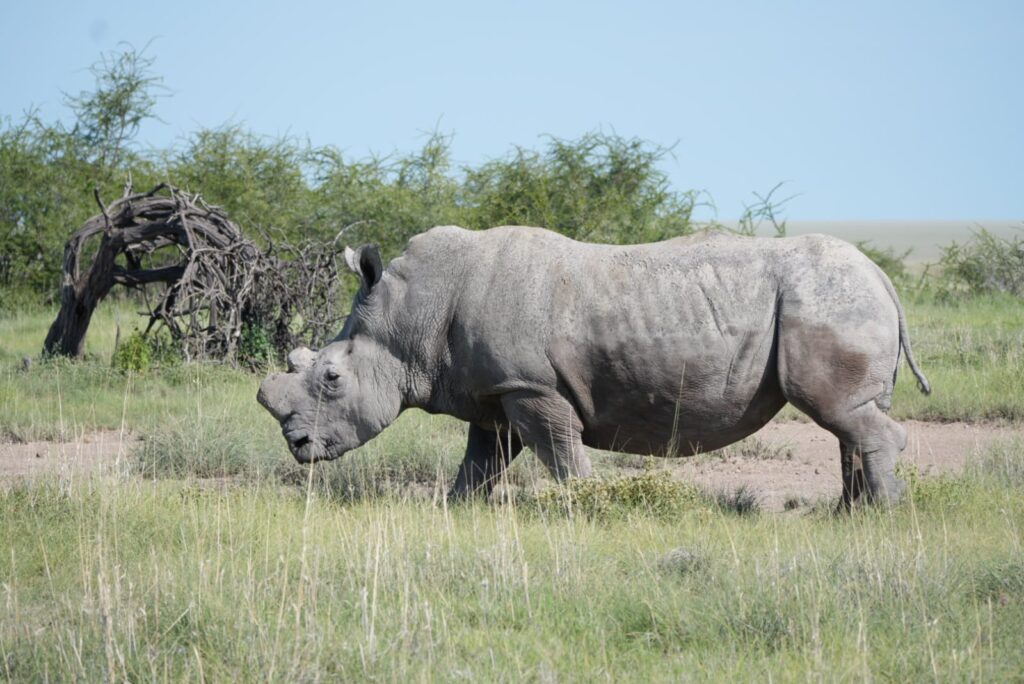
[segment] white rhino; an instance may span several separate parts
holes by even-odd
[[[931,389],[913,360],[902,308],[890,280],[854,246],[823,234],[779,239],[708,234],[628,247],[582,243],[537,227],[500,227],[478,232],[445,225],[416,236],[385,271],[376,245],[345,251],[348,264],[362,280],[349,317],[338,338],[317,352],[302,348],[289,354],[289,372],[267,377],[257,398],[280,423],[292,454],[302,463],[335,458],[377,436],[407,407],[451,415],[469,423],[468,446],[450,496],[487,491],[525,444],[534,450],[556,479],[592,473],[584,446],[642,454],[683,456],[724,447],[762,428],[788,401],[839,438],[844,502],[848,506],[865,490],[869,501],[897,502],[905,486],[894,474],[895,458],[906,445],[906,431],[888,416],[902,346],[923,393]]]

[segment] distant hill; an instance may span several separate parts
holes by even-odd
[[[953,221],[895,221],[831,221],[827,220],[815,221],[796,220],[787,222],[787,234],[794,235],[813,233],[827,233],[851,242],[868,241],[880,248],[892,248],[898,252],[912,250],[906,261],[911,265],[936,261],[941,255],[941,247],[954,241],[963,242],[969,239],[973,232],[983,228],[997,235],[1004,237],[1024,235],[1024,220],[1002,220]],[[761,234],[771,234],[770,226],[762,225]]]

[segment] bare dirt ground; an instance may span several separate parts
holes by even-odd
[[[790,499],[808,503],[824,499],[838,500],[841,490],[838,443],[834,436],[812,423],[787,421],[770,423],[751,439],[760,441],[759,449],[745,449],[735,446],[717,453],[680,461],[673,469],[679,475],[713,491],[733,491],[742,485],[755,492],[762,509],[780,511]],[[916,467],[922,475],[934,475],[959,471],[988,446],[1000,441],[1024,438],[1024,426],[1005,427],[988,424],[940,423],[901,420],[908,433],[908,443],[898,462]],[[760,454],[744,454],[743,450]]]
[[[112,472],[130,453],[138,440],[129,434],[114,430],[93,432],[72,436],[66,441],[39,441],[23,443],[0,443],[0,482],[42,475],[62,475],[71,476]]]
[[[841,490],[838,446],[835,437],[811,423],[786,421],[771,423],[749,440],[716,453],[685,459],[657,462],[679,477],[693,481],[711,491],[733,491],[742,486],[754,492],[763,510],[782,511],[787,501],[810,503],[823,499],[837,499]],[[65,442],[0,443],[0,483],[41,475],[59,475],[70,476],[114,472],[137,444],[136,437],[117,431],[101,431],[78,435]],[[959,471],[989,445],[999,441],[1017,439],[1024,440],[1024,426],[903,421],[908,433],[908,444],[900,459],[903,463],[915,466],[924,476]]]

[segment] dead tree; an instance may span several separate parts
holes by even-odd
[[[116,284],[147,291],[146,335],[157,323],[166,327],[186,358],[237,361],[240,344],[246,325],[269,332],[279,352],[301,343],[318,344],[338,330],[343,319],[335,244],[309,242],[296,246],[267,237],[266,250],[246,238],[221,209],[206,204],[201,198],[163,183],[147,193],[134,194],[128,186],[123,197],[106,206],[96,194],[101,213],[89,219],[70,239],[65,248],[59,312],[44,342],[44,354],[82,357],[87,329],[96,306]],[[92,260],[85,266],[86,247],[99,238]],[[155,302],[150,303],[146,286],[161,284]]]

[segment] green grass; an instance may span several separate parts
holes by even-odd
[[[257,376],[214,365],[189,364],[135,375],[110,368],[118,324],[125,339],[142,318],[134,314],[130,303],[115,304],[98,307],[87,338],[85,362],[73,363],[65,360],[39,361],[42,341],[56,311],[17,313],[0,319],[0,439],[20,441],[67,438],[86,431],[125,427],[143,434],[191,422],[233,422],[269,436],[274,430],[263,418],[254,399],[259,380]],[[21,359],[27,355],[35,359],[28,372],[22,370]]]
[[[0,673],[10,679],[152,680],[472,680],[783,681],[814,679],[971,680],[1006,681],[1024,676],[1020,635],[1024,629],[1024,497],[1018,481],[987,468],[953,481],[956,497],[936,496],[925,479],[914,484],[922,504],[839,517],[817,512],[801,516],[739,515],[695,504],[669,517],[641,512],[631,516],[538,516],[515,505],[445,507],[383,495],[349,504],[313,491],[257,485],[221,488],[170,481],[94,479],[27,484],[0,491],[0,534],[9,544],[0,564],[5,610],[0,618]],[[1024,457],[1019,443],[1012,452],[1018,470]]]
[[[36,358],[40,355],[45,337],[57,314],[57,307],[9,311],[4,309],[0,317],[0,363],[12,364],[26,356]],[[134,313],[138,307],[125,300],[109,300],[102,303],[94,313],[86,340],[86,357],[109,362],[113,351],[117,329],[121,327],[122,335],[126,338],[133,329],[144,328],[146,319]]]
[[[930,397],[918,392],[909,368],[903,363],[893,402],[893,417],[927,420],[998,420],[1019,422],[1024,420],[1024,300],[1006,295],[945,302],[929,299],[905,302],[912,346],[918,363],[930,380],[934,391]]]
[[[908,472],[912,501],[892,511],[870,510],[837,519],[821,507],[802,514],[766,515],[748,507],[742,491],[716,499],[652,471],[633,478],[615,476],[616,456],[598,464],[605,479],[554,489],[535,458],[519,458],[510,471],[507,504],[444,507],[443,494],[464,448],[463,424],[413,411],[345,461],[308,470],[294,465],[274,422],[254,401],[259,376],[218,366],[186,365],[131,375],[109,368],[116,324],[129,333],[135,319],[124,305],[99,309],[84,363],[36,362],[27,373],[19,369],[21,356],[36,355],[52,311],[0,317],[0,435],[15,440],[68,437],[99,428],[126,427],[140,439],[123,474],[105,478],[61,477],[0,486],[0,535],[7,543],[0,564],[0,677],[19,680],[179,679],[300,680],[671,680],[940,679],[1012,680],[1024,677],[1020,635],[1024,630],[1024,443],[998,444],[961,475],[931,478]],[[1021,339],[1024,311],[1017,301],[987,298],[968,305],[908,302],[914,349],[937,392],[922,398],[904,370],[893,407],[897,418],[1024,419]]]

